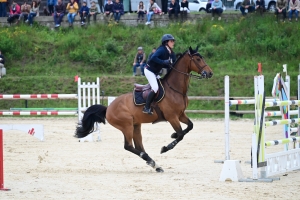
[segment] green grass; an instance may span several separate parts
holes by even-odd
[[[17,93],[27,94],[40,93],[77,93],[77,85],[74,81],[74,76],[79,75],[83,81],[95,81],[97,76],[101,78],[101,90],[105,90],[105,95],[117,96],[121,94],[132,90],[133,83],[137,82],[142,84],[148,81],[142,77],[132,77],[132,62],[138,46],[142,46],[148,56],[153,47],[159,46],[161,36],[166,33],[172,33],[176,38],[175,53],[184,52],[190,46],[194,47],[199,46],[199,52],[204,56],[207,63],[214,70],[214,77],[209,80],[191,80],[188,96],[223,96],[224,75],[230,75],[230,96],[253,96],[253,76],[257,74],[257,63],[262,62],[266,91],[271,91],[274,77],[277,72],[282,72],[282,64],[288,64],[288,72],[291,76],[291,96],[296,96],[297,92],[296,79],[300,58],[299,23],[275,23],[274,15],[265,15],[263,18],[253,15],[229,23],[222,21],[212,21],[206,19],[193,23],[187,22],[183,24],[177,23],[172,23],[166,27],[158,27],[152,28],[142,25],[131,27],[123,25],[104,25],[100,24],[83,29],[74,27],[74,29],[62,28],[58,31],[51,31],[48,27],[36,26],[32,28],[25,26],[0,28],[0,47],[6,58],[7,76],[1,79],[0,93],[10,94]],[[76,107],[76,101],[63,101],[40,100],[36,101],[29,101],[29,107]],[[188,109],[223,109],[223,101],[191,101]],[[7,109],[11,107],[24,107],[24,101],[0,101],[0,109]],[[241,110],[253,109],[245,106]]]

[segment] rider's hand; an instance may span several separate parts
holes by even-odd
[[[165,60],[162,62],[166,65],[169,65],[170,64],[170,60]]]

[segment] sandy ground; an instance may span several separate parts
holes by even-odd
[[[4,156],[5,186],[12,191],[0,191],[0,199],[24,199],[28,200],[39,199],[174,199],[290,199],[299,199],[300,177],[300,171],[289,172],[287,176],[280,176],[280,181],[269,183],[219,182],[220,173],[222,168],[222,164],[215,164],[214,160],[224,160],[224,125],[223,120],[194,120],[194,129],[172,150],[164,154],[160,154],[161,147],[168,144],[173,140],[169,137],[173,131],[169,123],[161,123],[154,125],[146,124],[142,127],[144,144],[148,154],[164,169],[165,173],[157,173],[140,158],[123,149],[123,134],[109,125],[101,126],[102,136],[102,142],[89,142],[79,143],[77,139],[73,137],[76,118],[0,118],[0,124],[43,124],[45,129],[45,141],[41,142],[28,134],[17,131],[8,131],[4,133]],[[251,170],[250,165],[243,162],[250,160],[250,144],[253,127],[251,120],[237,120],[230,123],[231,138],[231,158],[242,160],[241,166],[245,177],[251,176]],[[267,139],[282,139],[282,127],[271,127],[267,129]]]

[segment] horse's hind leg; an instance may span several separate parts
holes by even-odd
[[[145,151],[142,142],[141,128],[141,124],[139,124],[133,126],[133,131],[132,128],[125,131],[122,131],[124,135],[125,140],[124,143],[124,147],[126,150],[131,152],[137,155],[147,162],[147,164],[152,167],[158,172],[163,172],[163,169],[155,163],[155,162]],[[134,141],[135,147],[134,149],[133,145],[132,140]]]
[[[187,128],[183,130],[184,135],[188,133],[189,131],[193,129],[193,124],[190,119],[189,119],[185,113],[183,113],[179,118],[180,122],[181,122],[187,125]],[[176,139],[178,136],[177,132],[176,132],[172,134],[171,137],[172,138]]]

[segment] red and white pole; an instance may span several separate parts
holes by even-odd
[[[3,131],[4,130],[0,129],[0,190],[3,191],[8,191],[11,189],[4,188],[4,166],[3,162],[4,164],[3,153]]]

